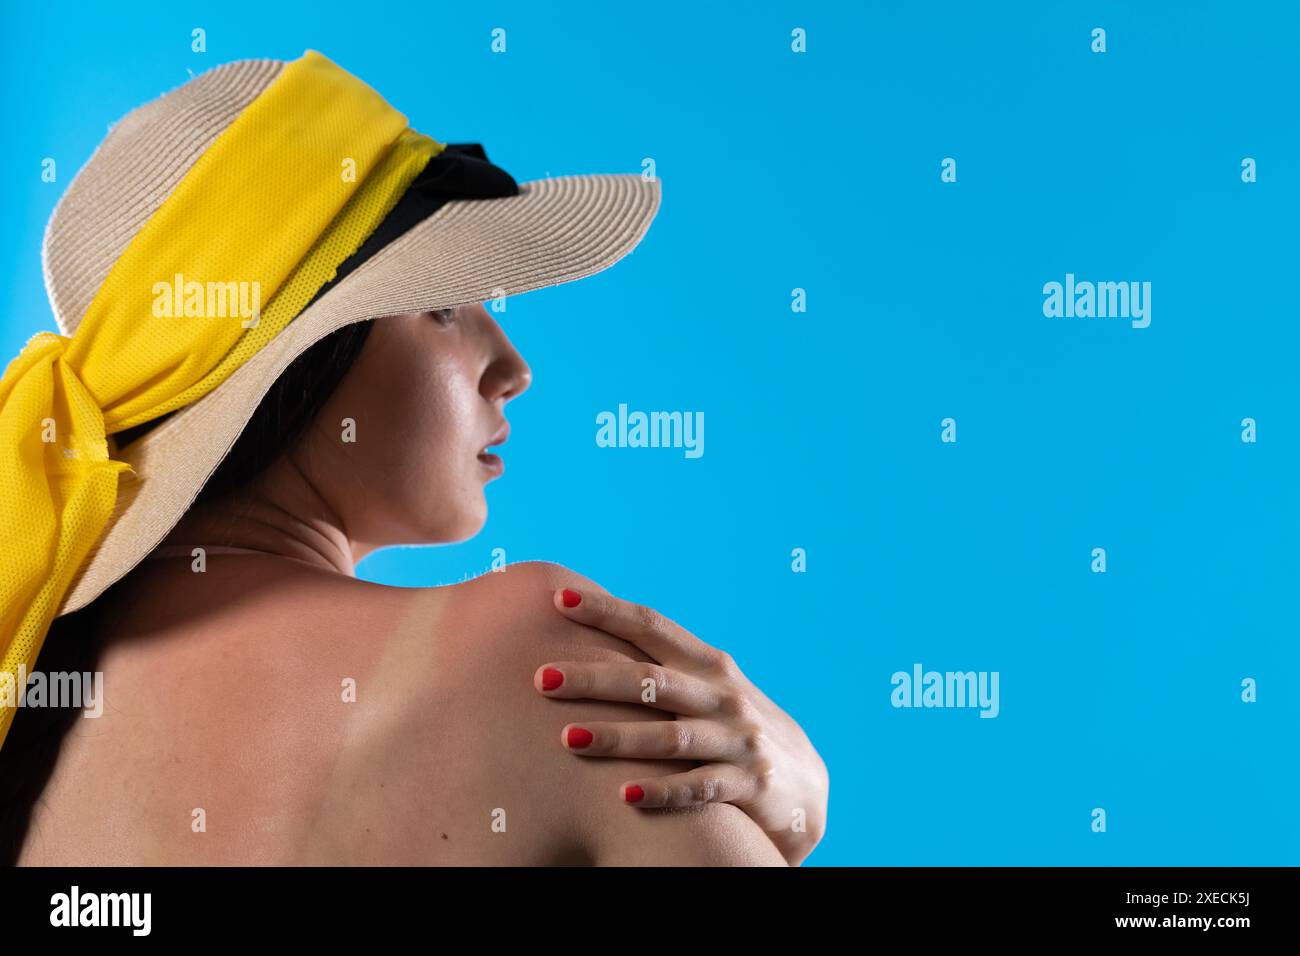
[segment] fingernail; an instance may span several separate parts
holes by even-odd
[[[642,800],[645,794],[643,788],[637,785],[631,785],[625,788],[625,801],[628,803],[636,803]]]
[[[542,687],[544,691],[551,691],[563,685],[564,677],[563,673],[556,669],[552,668],[544,668],[542,675]]]
[[[563,605],[568,608],[572,608],[578,606],[581,601],[581,595],[577,592],[567,588],[562,590],[561,596]]]
[[[567,736],[567,743],[570,748],[580,749],[589,746],[592,742],[594,738],[591,732],[582,728],[575,727],[569,729]]]

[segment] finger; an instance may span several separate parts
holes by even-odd
[[[752,800],[757,791],[757,780],[739,768],[725,764],[712,764],[686,772],[662,777],[651,777],[630,781],[619,789],[620,798],[626,803],[641,808],[685,807],[711,803],[731,803]]]
[[[646,704],[655,708],[686,716],[701,716],[718,714],[721,710],[720,692],[706,681],[656,664],[643,662],[588,662],[565,661],[545,664],[534,673],[534,684],[536,689],[549,697],[565,699],[591,699]]]
[[[701,668],[719,663],[726,656],[653,609],[606,594],[563,588],[555,591],[554,602],[557,609],[571,619],[606,632],[634,644],[660,663],[672,666]]]
[[[709,721],[671,720],[667,721],[592,721],[565,725],[560,734],[566,749],[583,756],[612,757],[640,759],[676,759],[724,762],[744,760],[748,752],[748,743],[743,734],[728,726]]]

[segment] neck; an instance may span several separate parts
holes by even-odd
[[[219,546],[241,548],[303,561],[354,578],[355,564],[364,554],[349,538],[340,517],[289,454],[280,455],[266,471],[244,487],[191,509],[161,543],[165,545],[192,547]]]

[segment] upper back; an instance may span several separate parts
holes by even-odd
[[[20,862],[136,864],[540,864],[624,861],[629,837],[695,852],[701,840],[685,831],[704,826],[724,859],[739,831],[764,863],[766,837],[735,807],[657,813],[621,806],[619,781],[690,768],[687,762],[582,758],[563,749],[560,732],[567,723],[597,720],[666,720],[672,715],[638,704],[546,699],[533,689],[534,673],[544,663],[567,660],[648,660],[618,638],[574,624],[554,610],[550,597],[557,586],[596,586],[554,564],[520,564],[449,588],[391,588],[326,573],[297,562],[243,555],[237,561],[211,562],[205,576],[190,575],[181,562],[157,562],[121,593],[101,663],[105,681],[104,717],[75,721]]]

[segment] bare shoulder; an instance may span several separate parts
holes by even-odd
[[[633,644],[568,619],[553,607],[555,590],[566,587],[603,592],[601,585],[561,565],[528,561],[450,588],[439,614],[439,627],[474,635],[472,646],[457,664],[457,678],[474,699],[472,706],[479,716],[485,780],[518,783],[511,795],[520,827],[526,828],[529,862],[580,862],[615,865],[785,864],[762,830],[742,811],[731,805],[713,805],[689,810],[646,811],[625,804],[621,785],[633,779],[684,772],[699,765],[686,760],[587,758],[567,750],[561,741],[565,727],[600,721],[670,721],[674,715],[640,703],[546,698],[535,689],[535,677],[544,665],[576,661],[612,662],[630,666],[652,660]]]
[[[576,624],[557,612],[553,603],[554,592],[565,587],[605,594],[605,589],[590,579],[561,565],[543,561],[531,561],[513,564],[446,589],[444,613],[454,619],[470,616],[479,625],[478,632],[500,654],[524,654],[528,659],[562,650],[580,653],[583,659],[603,660],[614,659],[648,661],[647,657],[634,645],[601,631]]]

